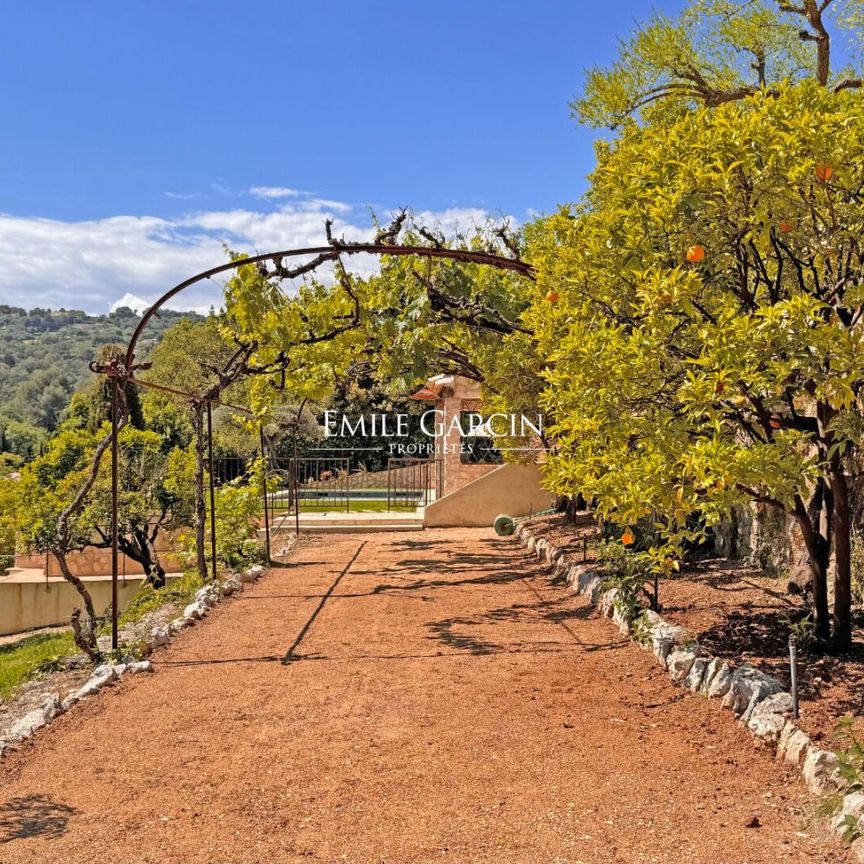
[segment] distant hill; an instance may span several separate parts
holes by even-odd
[[[24,309],[0,304],[0,452],[6,450],[24,456],[30,456],[44,434],[54,429],[73,392],[85,384],[91,374],[87,366],[102,345],[109,343],[127,343],[141,317],[124,306],[109,314],[93,316],[78,310]],[[201,317],[193,313],[182,313],[162,310],[148,325],[137,352],[140,356],[180,319]]]

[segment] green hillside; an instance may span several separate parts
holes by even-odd
[[[90,375],[88,364],[95,356],[100,346],[109,343],[127,343],[140,317],[125,306],[109,314],[93,316],[79,310],[24,309],[0,304],[0,452],[10,452],[26,458],[38,452],[46,433],[55,428],[73,392],[84,384]],[[148,325],[139,353],[143,353],[159,339],[165,331],[182,318],[199,317],[193,313],[163,311]]]

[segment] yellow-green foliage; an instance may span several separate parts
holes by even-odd
[[[585,204],[556,213],[534,236],[531,254],[540,271],[535,304],[527,315],[547,363],[542,404],[554,418],[559,451],[547,464],[547,481],[553,490],[596,496],[603,515],[631,523],[652,510],[679,527],[694,510],[713,521],[752,493],[787,504],[811,482],[818,469],[811,430],[817,401],[829,408],[834,445],[839,450],[861,435],[861,418],[855,399],[864,377],[859,319],[863,300],[860,238],[864,232],[864,102],[857,92],[832,93],[809,82],[784,88],[777,97],[763,95],[683,115],[674,121],[632,125],[602,149]],[[688,248],[704,246],[704,261],[688,263]],[[542,299],[553,288],[561,297],[553,306]]]

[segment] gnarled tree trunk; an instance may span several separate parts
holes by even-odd
[[[205,551],[206,515],[205,495],[204,490],[205,463],[204,416],[205,407],[203,403],[197,401],[192,407],[191,415],[195,444],[194,496],[197,567],[199,574],[203,580],[208,580],[208,570]]]

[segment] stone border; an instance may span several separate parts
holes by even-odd
[[[48,725],[58,716],[64,713],[77,703],[94,695],[126,674],[136,674],[155,671],[150,659],[131,660],[117,664],[103,664],[95,668],[86,682],[62,701],[56,693],[46,696],[41,707],[33,710],[18,719],[11,727],[5,738],[0,739],[0,758],[34,735],[38,730]],[[220,583],[209,583],[201,587],[194,596],[193,602],[186,606],[182,615],[166,625],[154,628],[143,646],[144,652],[149,655],[155,649],[167,645],[179,632],[203,619],[212,607],[223,599],[241,591],[244,585],[256,581],[265,572],[263,565],[254,565],[241,574],[232,574]]]
[[[779,681],[747,663],[735,668],[721,658],[708,655],[683,627],[668,622],[652,610],[645,609],[640,618],[631,624],[622,615],[615,602],[618,588],[603,590],[604,571],[596,565],[569,562],[563,550],[543,538],[537,539],[525,523],[517,525],[513,536],[540,560],[549,563],[554,575],[563,579],[573,591],[588,598],[590,603],[617,625],[620,631],[654,654],[674,683],[706,697],[722,699],[721,705],[731,710],[754,736],[775,749],[776,758],[798,767],[811,793],[824,794],[841,790],[844,784],[838,770],[839,761],[836,753],[818,748],[791,720],[792,698]],[[832,820],[832,827],[839,833],[845,833],[847,816],[858,821],[859,830],[864,834],[864,793],[854,792],[844,796],[839,812]],[[858,861],[864,862],[864,835],[852,844],[852,850]]]

